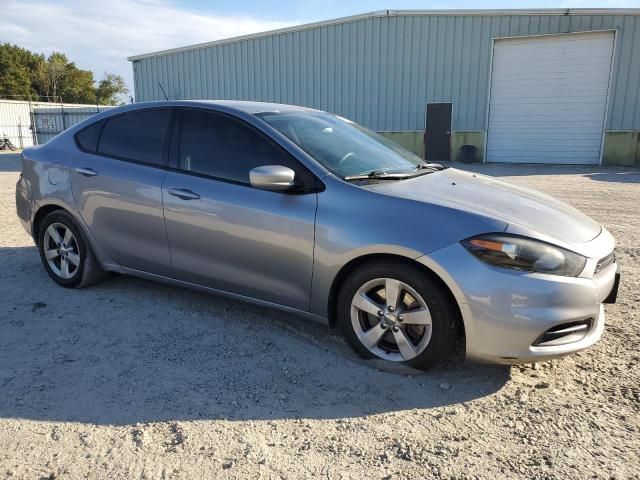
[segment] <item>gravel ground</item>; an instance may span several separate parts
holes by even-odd
[[[624,276],[617,305],[606,306],[607,324],[603,340],[590,350],[548,363],[509,367],[456,362],[429,372],[380,370],[378,364],[357,359],[343,342],[324,326],[278,312],[118,275],[88,290],[66,290],[56,287],[43,271],[35,248],[15,217],[14,190],[19,168],[16,156],[0,155],[0,470],[0,478],[57,479],[94,478],[321,478],[325,479],[398,478],[640,478],[640,246],[640,171],[634,169],[512,166],[472,166],[474,170],[542,190],[568,202],[604,224],[616,236]]]

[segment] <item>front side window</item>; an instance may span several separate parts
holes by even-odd
[[[250,184],[249,173],[255,167],[267,165],[281,165],[293,168],[291,160],[277,147],[255,131],[238,121],[226,115],[197,110],[185,110],[183,120],[179,151],[180,159],[179,169],[227,180]]]
[[[158,165],[162,165],[163,161],[162,156],[163,141],[169,122],[171,111],[167,109],[155,109],[128,113],[108,119],[101,133],[98,148],[98,153],[124,159]]]
[[[343,177],[363,175],[373,172],[379,172],[387,174],[402,174],[414,171],[418,165],[423,163],[422,159],[388,139],[355,123],[337,116],[323,112],[265,112],[257,115],[290,139],[331,172]]]

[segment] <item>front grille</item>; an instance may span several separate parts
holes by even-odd
[[[611,252],[610,254],[600,259],[597,264],[595,269],[595,273],[598,273],[610,265],[616,262],[616,259],[615,252]]]
[[[565,323],[552,327],[539,337],[533,344],[533,346],[554,346],[563,345],[579,341],[585,337],[589,331],[593,322],[593,318],[583,320]]]

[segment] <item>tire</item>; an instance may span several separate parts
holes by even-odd
[[[82,288],[94,284],[103,279],[106,274],[100,267],[90,246],[83,232],[74,219],[69,213],[63,210],[57,210],[48,214],[42,221],[38,229],[38,248],[43,265],[48,274],[58,284],[66,288]],[[60,246],[56,240],[63,240]],[[71,235],[67,238],[67,229]],[[65,262],[68,269],[63,268]],[[54,231],[58,234],[57,239]],[[63,241],[68,238],[67,242]]]
[[[427,369],[451,357],[455,353],[458,311],[448,294],[438,282],[415,266],[401,262],[384,260],[364,264],[352,272],[344,282],[338,296],[337,325],[347,342],[356,353],[365,358],[380,358],[384,360],[399,362],[418,369]],[[397,302],[386,302],[387,290],[392,297],[394,291],[400,291]]]

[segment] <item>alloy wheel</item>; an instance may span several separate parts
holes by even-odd
[[[367,282],[358,289],[351,302],[351,320],[353,328],[359,340],[373,355],[386,360],[400,362],[411,360],[421,354],[427,347],[431,338],[432,328],[431,314],[425,301],[410,285],[392,278],[378,278]]]
[[[80,266],[81,259],[77,241],[73,233],[70,228],[61,223],[53,223],[46,228],[43,240],[43,250],[45,258],[50,268],[59,278],[67,280],[73,277],[77,272]]]

